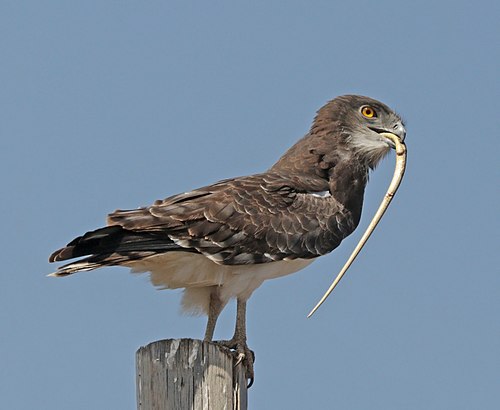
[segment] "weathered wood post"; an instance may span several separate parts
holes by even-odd
[[[190,339],[167,339],[153,342],[141,348],[136,352],[137,390],[137,410],[212,410],[230,409],[239,410],[247,410],[247,384],[244,367],[240,364],[234,368],[232,354],[225,348],[213,343]]]

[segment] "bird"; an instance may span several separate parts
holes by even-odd
[[[106,226],[83,234],[52,254],[48,261],[55,262],[81,258],[62,266],[49,276],[60,277],[108,266],[125,266],[136,272],[148,272],[153,285],[161,289],[184,289],[181,305],[183,311],[208,316],[204,339],[211,343],[219,314],[231,299],[236,299],[236,323],[233,338],[215,342],[232,350],[245,367],[249,387],[254,381],[254,353],[248,348],[246,326],[246,305],[251,295],[264,281],[293,273],[306,267],[316,259],[333,251],[359,225],[365,189],[370,173],[395,146],[383,133],[395,134],[404,142],[406,131],[402,117],[382,102],[361,95],[344,95],[334,98],[318,110],[308,133],[291,147],[267,171],[251,175],[226,179],[213,184],[155,201],[152,205],[130,210],[116,210],[108,215]]]

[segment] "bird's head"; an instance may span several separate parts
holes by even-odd
[[[391,148],[395,148],[394,143],[383,134],[387,133],[394,134],[404,141],[406,133],[403,121],[400,116],[383,103],[368,97],[355,95],[345,95],[336,98],[328,103],[319,110],[311,128],[311,133],[329,134],[336,139],[335,143],[345,144],[345,148],[354,152],[361,161],[371,168],[375,167],[382,158],[388,153]]]

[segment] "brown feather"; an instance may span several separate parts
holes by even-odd
[[[201,253],[219,264],[230,265],[261,263],[287,259],[314,258],[332,251],[356,228],[360,218],[364,192],[369,169],[375,166],[388,149],[384,144],[364,143],[363,137],[359,137],[359,105],[366,102],[381,110],[385,110],[390,118],[400,119],[381,103],[365,97],[345,96],[335,99],[319,110],[309,133],[288,150],[268,172],[249,176],[224,180],[209,186],[156,201],[152,206],[131,210],[118,210],[108,215],[108,226],[85,234],[54,253],[50,258],[51,262],[89,255],[82,265],[77,262],[64,267],[62,272],[70,273],[80,268],[86,270],[105,265],[126,263],[128,259],[140,258],[173,250]]]

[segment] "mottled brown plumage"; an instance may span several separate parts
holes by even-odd
[[[85,234],[51,255],[51,262],[83,256],[87,257],[59,268],[53,276],[64,276],[78,271],[91,270],[102,266],[123,265],[138,271],[150,271],[153,284],[167,288],[186,287],[184,307],[205,311],[210,316],[205,339],[211,339],[217,316],[231,297],[238,298],[238,309],[244,311],[244,304],[251,294],[264,280],[293,272],[307,265],[308,261],[332,251],[355,229],[359,222],[368,174],[391,148],[391,142],[379,134],[390,131],[404,138],[405,131],[401,118],[381,102],[363,96],[343,96],[333,100],[320,109],[308,134],[288,150],[267,172],[231,179],[161,200],[148,207],[131,210],[118,210],[108,215],[108,226]],[[226,344],[234,347],[249,360],[245,334],[241,335],[245,313],[239,314],[235,336]],[[371,117],[365,115],[364,107],[369,107],[375,115]],[[193,264],[191,270],[185,264]]]

